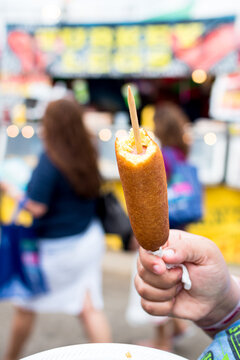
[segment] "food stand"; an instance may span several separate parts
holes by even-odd
[[[146,79],[149,83],[159,78],[174,78],[179,80],[190,79],[194,71],[200,69],[207,79],[207,74],[217,78],[212,91],[210,114],[217,122],[210,119],[195,121],[192,126],[193,142],[189,160],[198,167],[200,179],[205,189],[205,211],[203,220],[199,223],[188,226],[190,231],[209,237],[218,244],[229,262],[238,263],[239,215],[239,166],[236,152],[239,148],[239,128],[231,123],[232,118],[225,116],[223,111],[214,112],[214,92],[217,88],[218,74],[234,72],[238,67],[239,43],[236,31],[234,15],[210,19],[166,20],[154,20],[150,22],[91,24],[68,24],[60,23],[52,25],[34,24],[35,25],[11,24],[6,25],[6,40],[1,67],[2,76],[1,85],[2,93],[8,96],[0,112],[9,112],[10,118],[4,125],[8,129],[10,125],[16,125],[20,133],[13,138],[7,134],[6,156],[11,157],[10,144],[23,137],[22,127],[29,124],[35,131],[47,101],[64,95],[68,90],[66,85],[58,86],[53,98],[52,86],[59,77],[66,83],[80,78],[85,81],[102,78],[121,79],[126,83],[130,81],[137,84],[139,79]],[[87,114],[86,124],[90,126],[90,118],[94,119],[92,129],[97,137],[100,155],[100,169],[105,180],[107,188],[114,190],[119,198],[123,197],[114,155],[114,141],[117,131],[127,131],[129,127],[128,114],[122,114],[123,122],[117,120],[118,114],[100,114],[95,111]],[[31,140],[39,144],[38,135],[32,138],[25,139],[28,150],[25,151],[37,156],[41,147],[30,147]],[[110,246],[118,250],[121,246],[119,240],[111,237]],[[85,93],[83,103],[88,104],[87,88],[83,86]],[[239,94],[235,92],[235,104],[239,104]],[[15,88],[11,103],[8,94]],[[225,96],[225,105],[229,103],[229,96]],[[139,107],[139,113],[143,112],[144,108]],[[5,210],[5,219],[10,211]],[[3,208],[10,209],[12,204]],[[227,46],[218,46],[222,42]]]

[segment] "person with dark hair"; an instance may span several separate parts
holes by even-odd
[[[23,346],[30,334],[35,318],[35,314],[40,312],[47,313],[62,312],[78,316],[82,321],[88,337],[91,342],[111,342],[111,335],[109,325],[102,308],[103,304],[101,278],[101,264],[104,252],[104,233],[101,225],[97,217],[97,199],[100,190],[101,180],[97,164],[97,154],[90,137],[82,122],[82,111],[78,104],[72,100],[63,99],[49,103],[42,120],[42,132],[44,151],[33,173],[27,189],[27,200],[25,207],[33,216],[33,222],[38,238],[41,263],[49,290],[46,294],[28,299],[15,299],[15,311],[10,339],[4,360],[14,360],[18,359]]]
[[[179,106],[174,103],[170,102],[162,102],[156,106],[155,112],[154,119],[155,130],[154,131],[155,135],[159,140],[161,144],[161,148],[163,155],[164,161],[167,177],[169,179],[171,175],[172,171],[172,164],[168,157],[167,153],[170,149],[176,159],[182,161],[186,161],[187,157],[189,153],[189,142],[186,133],[186,127],[190,122],[187,116],[184,112]]]

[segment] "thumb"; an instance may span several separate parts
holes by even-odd
[[[169,238],[166,245],[163,249],[163,253],[162,258],[165,263],[174,264],[180,264],[186,262],[196,263],[198,264],[202,263],[211,245],[211,241],[203,237],[178,230],[170,230]]]

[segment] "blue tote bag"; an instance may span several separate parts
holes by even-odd
[[[40,262],[38,250],[38,244],[35,232],[32,227],[26,227],[12,223],[9,225],[2,225],[0,231],[0,299],[12,298],[17,297],[27,298],[42,294],[47,291],[47,286],[40,266]],[[20,206],[18,210],[20,212]]]
[[[172,150],[168,148],[164,150],[164,154],[169,162],[171,160],[172,170],[171,176],[168,182],[168,198],[169,214],[170,228],[176,228],[181,227],[187,224],[198,221],[202,218],[203,212],[203,195],[202,186],[198,178],[197,169],[192,165],[184,161],[179,161]]]

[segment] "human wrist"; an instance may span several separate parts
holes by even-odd
[[[214,308],[207,316],[200,320],[195,323],[211,336],[213,336],[220,331],[223,330],[240,318],[240,279],[233,276],[231,276],[230,281],[230,285],[225,297],[221,302],[222,303],[217,304]]]

